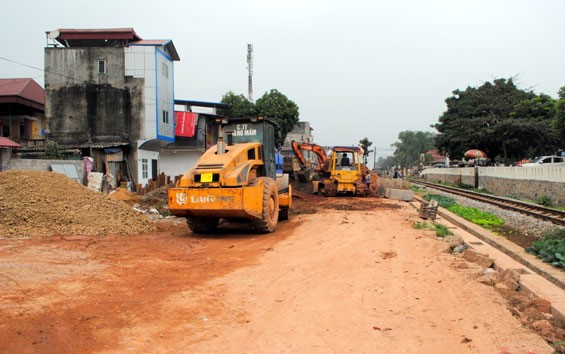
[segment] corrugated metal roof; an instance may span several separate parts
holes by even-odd
[[[180,58],[171,40],[155,39],[157,40],[144,40],[136,34],[133,28],[108,28],[104,29],[60,29],[47,32],[48,36],[62,45],[66,47],[109,47],[120,46],[124,47],[130,45],[151,45],[164,47],[166,52],[175,61],[179,61]]]
[[[59,29],[55,31],[58,32],[58,36],[54,39],[60,40],[91,39],[125,39],[135,41],[142,40],[135,32],[133,28],[107,28],[105,29]],[[53,31],[49,33],[56,32]]]
[[[0,79],[0,103],[18,103],[31,106],[36,109],[44,111],[45,99],[44,89],[31,78],[12,78],[10,79]]]
[[[55,40],[66,47],[98,47],[121,46],[127,46],[129,42],[142,40],[135,32],[133,28],[107,28],[105,29],[59,29],[47,32],[49,37],[50,38]]]

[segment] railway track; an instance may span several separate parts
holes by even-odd
[[[551,222],[557,225],[565,226],[565,211],[548,208],[543,206],[503,197],[491,195],[489,195],[453,187],[422,181],[411,181],[413,184],[427,186],[435,189],[465,197],[493,205],[498,207],[528,215],[542,220]]]

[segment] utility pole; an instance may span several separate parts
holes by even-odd
[[[253,87],[252,83],[253,69],[253,44],[249,44],[248,43],[247,48],[248,78],[248,97],[249,101],[253,103]]]

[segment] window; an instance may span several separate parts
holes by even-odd
[[[247,153],[248,160],[252,160],[256,159],[255,148],[252,148],[248,150]]]
[[[107,71],[106,64],[106,60],[98,60],[98,74],[106,74],[106,69]]]
[[[167,78],[169,77],[168,72],[168,67],[167,63],[165,63],[163,62],[161,66],[162,70],[162,75]]]
[[[164,110],[162,112],[162,122],[165,124],[169,124],[169,112]]]
[[[142,159],[142,178],[144,179],[148,178],[148,159]]]

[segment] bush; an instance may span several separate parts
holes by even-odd
[[[537,197],[536,203],[540,205],[549,207],[553,205],[552,201],[550,197],[545,195],[544,195]]]
[[[535,241],[532,246],[527,248],[526,251],[532,254],[536,255],[537,258],[541,259],[545,262],[549,263],[554,266],[565,270],[565,239],[545,239],[547,240]]]

